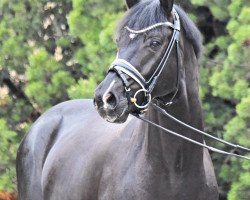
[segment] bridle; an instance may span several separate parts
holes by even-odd
[[[164,22],[158,23],[144,29],[140,30],[133,30],[126,26],[125,28],[130,32],[130,38],[133,40],[137,35],[148,31],[156,28],[160,26],[165,26],[169,27],[173,29],[172,37],[167,47],[164,52],[163,56],[156,69],[150,78],[147,81],[141,74],[132,64],[125,60],[117,57],[110,66],[109,71],[115,71],[121,79],[125,88],[126,94],[129,104],[133,103],[138,110],[138,113],[141,113],[147,109],[152,99],[151,94],[168,60],[169,56],[172,51],[175,44],[176,44],[177,60],[177,72],[176,87],[174,88],[173,95],[170,101],[165,104],[170,105],[173,101],[178,91],[179,85],[179,43],[180,25],[180,21],[178,13],[173,9],[172,13],[174,21],[174,23],[168,22]],[[131,78],[136,82],[137,82],[140,87],[141,88],[134,93],[133,98],[131,94],[131,89],[127,79],[125,75],[129,76]],[[138,97],[140,93],[144,94],[146,101],[140,105],[137,103]]]
[[[158,104],[163,104],[164,107],[172,105],[174,99],[178,91],[180,79],[179,52],[180,21],[179,16],[175,9],[173,7],[172,16],[173,14],[174,23],[168,22],[164,22],[158,23],[144,29],[139,30],[135,30],[125,27],[130,33],[129,37],[133,40],[137,35],[148,31],[160,26],[165,26],[169,27],[173,29],[173,33],[170,41],[167,47],[164,52],[163,56],[157,67],[155,71],[147,81],[141,74],[132,64],[125,60],[117,57],[110,66],[109,71],[114,71],[121,79],[123,83],[128,101],[128,104],[134,104],[136,108],[137,106],[138,112],[130,113],[139,119],[153,126],[158,128],[163,131],[171,134],[201,147],[220,154],[237,157],[245,159],[250,160],[249,157],[244,156],[234,153],[235,150],[242,150],[250,153],[250,149],[239,145],[236,145],[226,141],[213,136],[193,127],[177,119],[171,115],[164,109],[159,106],[154,102],[152,102],[151,94],[156,85],[160,75],[165,67],[168,60],[169,56],[172,51],[175,44],[176,44],[177,64],[177,75],[175,87],[173,91],[173,95],[168,102],[164,102],[161,100],[157,99]],[[234,151],[230,152],[224,151],[207,145],[196,141],[182,135],[159,125],[140,116],[149,106],[151,105],[159,112],[165,116],[185,127],[190,129],[195,132],[210,138],[225,145],[229,146],[234,148]],[[126,75],[133,79],[141,88],[135,92],[134,96],[130,96],[131,89],[127,79]],[[146,98],[146,102],[144,102],[140,105],[137,104],[137,97],[139,93],[143,93]]]

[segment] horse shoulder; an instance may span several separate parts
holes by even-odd
[[[46,160],[48,154],[53,146],[56,142],[59,136],[59,131],[62,127],[63,122],[64,118],[75,116],[82,114],[83,116],[88,114],[92,108],[89,108],[91,104],[91,100],[73,100],[61,103],[51,108],[37,119],[26,136],[23,139],[17,153],[17,172],[18,182],[19,198],[27,200],[30,199],[42,199],[41,178],[44,163]]]
[[[37,161],[44,161],[37,156],[46,154],[46,152],[50,149],[54,142],[61,127],[63,119],[68,115],[72,115],[77,114],[85,109],[79,109],[82,103],[82,107],[89,102],[85,100],[75,100],[71,101],[67,101],[59,104],[51,108],[37,119],[26,136],[24,138],[22,141],[18,151],[18,158],[25,158],[29,154],[35,156]]]

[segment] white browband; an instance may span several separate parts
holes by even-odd
[[[127,29],[130,33],[139,34],[140,34],[148,31],[158,27],[161,26],[165,26],[170,27],[174,29],[175,27],[173,23],[169,22],[161,22],[156,24],[155,24],[146,28],[139,30],[134,30],[130,28],[127,26],[124,28]]]

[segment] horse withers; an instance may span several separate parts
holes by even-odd
[[[21,143],[17,156],[17,168],[18,190],[20,200],[141,200],[213,200],[218,199],[218,189],[213,167],[210,156],[207,150],[162,131],[134,117],[140,115],[150,121],[177,132],[198,142],[203,143],[203,136],[195,134],[191,130],[177,124],[153,108],[150,102],[157,99],[157,104],[164,104],[164,109],[180,120],[199,129],[203,129],[202,111],[198,93],[198,62],[201,50],[201,38],[198,30],[182,9],[174,5],[172,0],[126,0],[128,11],[118,26],[117,41],[118,50],[117,57],[111,66],[107,75],[95,91],[94,106],[92,100],[75,100],[62,103],[50,109],[37,120]]]

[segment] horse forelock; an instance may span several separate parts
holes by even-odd
[[[157,23],[167,21],[167,18],[162,8],[161,8],[159,0],[145,0],[135,5],[135,6],[128,10],[126,14],[121,20],[117,27],[117,31],[116,36],[118,39],[126,34],[130,34],[126,31],[123,31],[125,26],[127,26],[135,30],[140,30],[150,26]],[[184,11],[180,7],[175,5],[174,7],[179,15],[180,17],[181,25],[184,35],[188,41],[192,44],[196,57],[199,58],[201,54],[202,50],[202,38],[200,32],[196,26]],[[155,31],[165,31],[164,27],[158,27]]]

